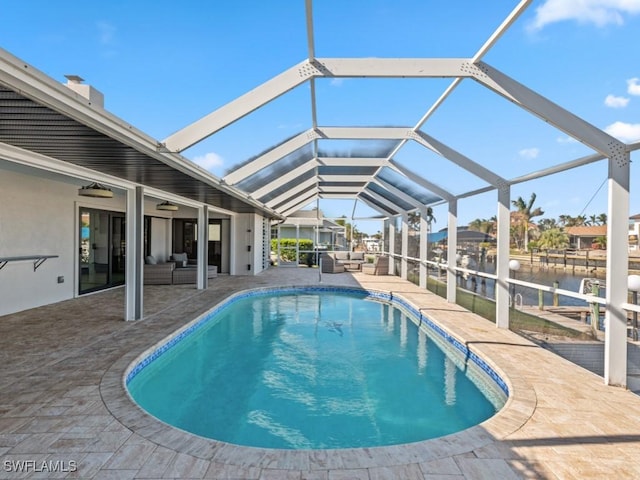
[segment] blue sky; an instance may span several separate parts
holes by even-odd
[[[66,74],[77,74],[104,93],[106,109],[160,140],[307,58],[304,0],[283,0],[238,2],[90,1],[81,3],[31,0],[3,4],[0,46],[62,83]],[[536,0],[484,58],[484,61],[626,143],[640,139],[640,0]],[[421,0],[314,1],[315,45],[317,57],[471,57],[517,4],[515,0],[437,2]],[[504,177],[511,178],[589,154],[593,151],[472,81],[466,79],[423,127],[424,131]],[[451,81],[447,79],[321,79],[317,80],[318,124],[326,126],[414,126]],[[222,177],[230,167],[311,126],[309,89],[306,83],[182,153]],[[513,186],[512,197],[538,195],[536,204],[545,210],[545,217],[606,212],[606,163],[600,162],[571,172]],[[457,194],[482,186],[482,182],[411,142],[396,155],[396,160]],[[495,216],[495,193],[490,193],[459,201],[459,223]],[[324,212],[330,216],[352,215],[353,201],[321,202]],[[640,196],[633,192],[639,178],[632,164],[631,214],[640,213]],[[446,207],[436,207],[436,230],[446,226]],[[378,225],[358,222],[364,231],[377,231]],[[372,210],[359,206],[355,215],[372,215]]]

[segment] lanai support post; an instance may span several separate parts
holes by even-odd
[[[143,274],[144,252],[143,238],[144,224],[144,191],[142,186],[126,190],[126,263],[125,286],[125,321],[139,320],[143,318]]]
[[[425,289],[427,288],[427,284],[428,268],[426,262],[428,258],[428,231],[427,210],[424,208],[420,208],[420,239],[419,256],[420,260],[419,273],[419,287]]]
[[[388,230],[389,234],[388,243],[389,265],[390,270],[389,274],[396,275],[395,266],[395,255],[394,257],[395,249],[395,217],[389,217],[389,226]]]
[[[627,302],[628,288],[627,284],[628,268],[628,236],[630,153],[624,152],[609,159],[608,168],[608,201],[606,294],[605,337],[604,382],[608,385],[626,387],[627,383],[627,313],[621,305]]]
[[[456,267],[457,245],[457,199],[451,199],[448,204],[448,210],[447,257],[447,301],[454,304],[456,301],[456,288],[457,286],[455,265]]]
[[[207,205],[203,205],[198,210],[198,228],[197,239],[198,243],[197,248],[198,261],[197,266],[197,289],[201,290],[208,288],[208,226],[209,214]]]
[[[497,236],[496,273],[497,277],[495,289],[496,303],[496,326],[500,328],[509,329],[509,285],[507,281],[509,277],[509,259],[510,237],[510,186],[503,185],[498,188]]]
[[[408,275],[408,232],[409,228],[408,219],[408,215],[403,212],[402,217],[401,248],[401,278],[407,281]]]

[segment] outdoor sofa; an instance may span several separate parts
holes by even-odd
[[[159,262],[152,256],[145,257],[144,274],[144,284],[160,284],[164,285],[179,284],[189,284],[197,282],[197,261],[188,259],[186,253],[179,254],[174,253],[168,262]],[[208,266],[207,279],[217,278],[217,266]]]

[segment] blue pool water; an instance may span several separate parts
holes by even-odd
[[[198,435],[239,445],[286,449],[320,449],[380,446],[418,441],[441,436],[468,428],[492,416],[504,403],[506,396],[494,386],[487,385],[484,395],[477,385],[479,376],[462,356],[447,356],[434,340],[396,307],[368,298],[365,293],[315,292],[274,293],[246,296],[231,303],[152,361],[140,364],[128,375],[128,388],[131,395],[146,411],[165,422]]]

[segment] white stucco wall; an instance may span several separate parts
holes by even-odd
[[[239,214],[234,217],[232,227],[236,243],[235,250],[235,258],[230,259],[235,267],[235,275],[254,275],[263,271],[263,233],[262,216],[254,214]],[[251,246],[251,251],[246,250],[249,245]],[[247,265],[251,265],[251,269],[247,269]]]
[[[77,214],[79,205],[120,211],[124,210],[124,196],[103,200],[85,199],[77,195],[78,186],[71,184],[7,170],[0,170],[0,257],[39,255],[58,255],[59,258],[47,259],[34,273],[32,261],[9,262],[0,272],[0,315],[11,313],[72,298],[76,293],[78,233]],[[58,283],[58,277],[64,277],[64,283]]]
[[[151,222],[151,255],[155,257],[160,262],[164,262],[168,261],[169,254],[171,250],[171,219],[152,217]],[[144,208],[148,208],[146,204]]]

